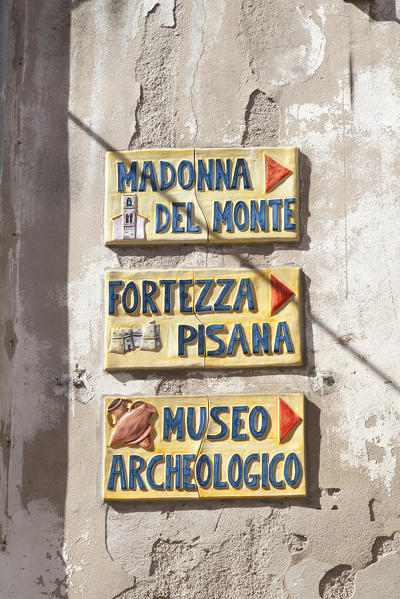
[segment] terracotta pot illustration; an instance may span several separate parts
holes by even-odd
[[[156,411],[154,406],[146,402],[140,401],[133,402],[129,400],[121,398],[117,398],[110,403],[107,410],[107,419],[109,423],[114,429],[111,436],[109,444],[110,447],[121,445],[133,446],[138,445],[146,449],[151,446],[151,434],[153,427],[150,421],[152,416]]]

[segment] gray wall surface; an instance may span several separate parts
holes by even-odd
[[[0,437],[3,468],[0,480],[0,597],[6,599],[72,598],[99,599],[191,598],[208,599],[395,599],[400,596],[400,468],[399,268],[400,258],[400,22],[395,0],[350,1],[274,0],[12,0],[3,2],[1,31],[8,31],[8,50],[3,38],[2,75],[5,92],[1,202],[1,252]],[[308,400],[306,442],[309,477],[305,500],[257,501],[249,500],[107,504],[102,503],[102,395],[107,394],[189,394],[189,393],[304,392]],[[291,370],[183,371],[109,374],[103,371],[103,280],[105,268],[299,266],[304,271],[306,355],[305,367]],[[300,148],[302,240],[296,245],[184,246],[112,249],[103,246],[104,151],[154,147],[225,147],[242,145],[295,145]]]

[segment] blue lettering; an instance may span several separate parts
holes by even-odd
[[[247,206],[244,201],[239,201],[235,203],[234,212],[234,222],[236,227],[240,230],[244,230],[248,225],[249,215],[249,211]],[[240,212],[241,210],[242,222],[240,222]]]
[[[225,202],[223,211],[221,211],[220,203],[218,201],[214,201],[213,208],[213,231],[219,231],[219,223],[226,223],[226,231],[232,232],[232,201],[229,200]]]
[[[228,465],[228,480],[230,485],[235,488],[239,487],[242,481],[243,473],[243,464],[240,456],[236,453],[231,456]],[[234,478],[233,473],[234,466],[236,466],[237,473],[236,474],[236,478]]]
[[[189,483],[189,478],[191,475],[191,470],[187,463],[196,459],[196,454],[183,454],[182,459],[182,489],[195,489],[196,487],[194,483]]]
[[[269,465],[268,473],[269,477],[269,480],[273,487],[278,488],[282,488],[283,486],[283,481],[277,481],[275,477],[275,470],[278,462],[283,460],[283,455],[282,453],[278,453],[271,458]]]
[[[270,328],[268,323],[262,323],[262,336],[257,323],[252,323],[252,350],[253,354],[260,354],[260,345],[262,350],[267,355],[270,351]]]
[[[217,279],[217,284],[222,284],[224,286],[215,302],[213,307],[215,311],[227,311],[231,310],[231,305],[222,304],[222,300],[223,301],[230,290],[235,281],[234,279]]]
[[[285,460],[284,467],[284,476],[286,483],[293,487],[296,486],[300,478],[301,470],[301,466],[298,457],[295,453],[289,453]],[[293,478],[290,478],[290,473],[291,463],[293,463],[293,467],[294,471]]]
[[[122,295],[122,304],[123,308],[126,313],[133,313],[137,309],[139,300],[137,288],[134,282],[130,281],[126,285]],[[131,291],[132,297],[132,303],[131,307],[128,306],[127,299],[127,295],[129,291]]]
[[[208,172],[206,169],[204,163],[202,159],[198,159],[198,169],[197,190],[203,190],[203,178],[209,190],[213,189],[213,163],[214,165],[213,159],[208,159]]]
[[[197,459],[195,468],[196,476],[197,483],[202,487],[206,487],[210,484],[211,478],[211,462],[209,456],[205,454],[203,454]],[[203,474],[205,469],[207,472],[205,479]],[[203,467],[204,464],[204,469]]]
[[[224,171],[222,164],[222,160],[218,157],[215,162],[215,189],[217,190],[221,189],[221,184],[222,182],[226,189],[230,189],[230,182],[231,162],[231,158],[226,158],[225,162],[226,166]]]
[[[175,170],[173,166],[170,162],[161,160],[159,164],[160,164],[160,190],[165,190],[171,187],[175,180],[176,175]],[[169,170],[169,180],[166,179],[166,173],[165,169]]]
[[[121,280],[112,280],[110,281],[109,282],[109,314],[114,314],[115,310],[115,303],[119,298],[119,294],[114,292],[115,291],[115,287],[118,287],[123,285],[123,281]]]
[[[207,350],[207,356],[215,356],[223,354],[225,350],[225,344],[219,337],[214,334],[214,331],[223,331],[226,325],[220,324],[213,324],[206,327],[206,333],[207,337],[216,342],[219,345],[213,350]]]
[[[296,228],[296,223],[290,220],[293,216],[293,211],[290,207],[290,204],[295,204],[296,200],[295,198],[288,198],[284,199],[284,230],[295,230]]]
[[[187,232],[198,232],[201,230],[200,229],[199,225],[193,225],[192,223],[192,219],[193,203],[188,201],[187,206],[187,224],[186,229],[187,227]]]
[[[233,328],[232,332],[227,348],[227,355],[232,355],[235,347],[235,343],[240,343],[241,348],[244,354],[248,354],[249,352],[244,332],[240,323],[236,323]]]
[[[268,459],[269,457],[268,453],[262,453],[261,456],[261,487],[269,489],[268,478]]]
[[[257,486],[260,475],[258,474],[249,474],[248,471],[253,461],[254,462],[259,462],[259,455],[256,453],[251,453],[245,460],[243,470],[243,477],[246,487],[250,488],[254,488]]]
[[[182,356],[186,355],[185,345],[193,341],[197,336],[197,331],[193,326],[189,325],[178,325],[178,356]],[[186,330],[189,333],[187,337],[185,337]]]
[[[187,160],[183,160],[179,163],[178,170],[178,183],[183,189],[187,189],[191,187],[193,183],[194,177],[194,171],[193,166],[191,162]],[[186,183],[184,181],[184,177],[183,173],[185,167],[188,174],[188,179]]]
[[[136,455],[130,455],[129,460],[129,490],[136,490],[137,487],[141,490],[145,490],[145,486],[139,473],[144,467],[145,463],[144,459],[140,456]],[[138,461],[138,465],[135,467],[135,461]]]
[[[183,407],[177,407],[175,414],[173,417],[169,407],[164,407],[163,412],[163,440],[170,440],[170,436],[176,429],[176,439],[181,440],[183,439]]]
[[[170,220],[170,214],[168,208],[162,204],[156,202],[155,207],[155,233],[159,233],[165,230],[169,226]],[[164,224],[162,221],[162,213],[165,218]]]
[[[227,483],[225,481],[221,481],[220,476],[221,464],[220,466],[221,460],[221,454],[216,453],[213,457],[214,458],[213,479],[213,487],[216,488],[225,488],[227,487]]]
[[[272,230],[277,231],[279,230],[278,223],[278,206],[282,206],[282,200],[280,199],[269,199],[268,202],[268,206],[272,206]]]
[[[159,313],[158,309],[152,298],[152,297],[157,290],[157,286],[155,282],[150,280],[142,280],[142,311],[144,315],[148,313],[147,307],[149,306],[151,313]],[[150,290],[147,289],[148,286]]]
[[[269,422],[269,418],[267,412],[263,406],[255,405],[251,410],[249,416],[249,426],[251,435],[255,438],[261,438],[265,433],[267,429]],[[255,424],[258,413],[261,417],[261,427],[257,431]]]
[[[244,189],[249,189],[250,185],[247,171],[247,167],[246,162],[244,158],[238,158],[235,165],[235,169],[233,177],[231,189],[237,189],[238,185],[238,180],[242,177]]]
[[[241,439],[247,439],[248,437],[246,433],[239,433],[239,429],[243,426],[243,420],[239,416],[241,412],[247,412],[249,407],[245,406],[233,406],[232,411],[232,429],[231,438],[240,440]]]
[[[190,306],[186,306],[187,299],[189,298],[189,295],[185,288],[187,286],[185,285],[193,284],[193,280],[180,280],[178,281],[179,291],[179,298],[180,312],[183,313],[189,313],[193,312],[193,308]]]
[[[124,182],[129,186],[129,182],[131,186],[131,191],[137,191],[137,181],[136,183],[137,175],[136,171],[137,167],[137,162],[132,160],[130,168],[128,172],[125,171],[124,164],[123,162],[117,162],[117,171],[118,187],[118,191],[125,191]]]
[[[139,191],[145,191],[146,184],[146,180],[149,179],[151,184],[152,191],[157,191],[157,186],[152,161],[147,160],[143,161],[143,162],[139,187]]]
[[[179,208],[184,207],[187,205],[183,202],[172,202],[172,231],[175,233],[181,233],[185,232],[185,231],[184,227],[180,226],[179,225],[182,219],[182,213],[181,215],[178,211]]]
[[[199,410],[200,410],[200,415],[198,429],[196,433],[194,429],[195,407],[187,407],[187,432],[189,437],[194,440],[199,440],[202,436],[205,428],[206,416],[206,408],[202,405]]]
[[[241,303],[242,297],[245,297],[247,300],[249,310],[254,310],[254,304],[252,292],[251,282],[249,278],[241,278],[239,284],[237,293],[233,307],[233,310],[237,311],[241,309]]]
[[[277,326],[275,339],[274,346],[274,353],[281,353],[281,343],[286,344],[287,352],[291,354],[294,350],[291,341],[288,327],[286,322],[278,322]]]
[[[171,285],[177,284],[177,280],[160,280],[158,284],[164,286],[164,313],[167,314],[171,313]]]
[[[257,202],[254,200],[250,200],[250,230],[256,230],[256,222],[261,230],[266,230],[266,204],[265,200],[259,200],[259,207],[257,210]]]
[[[228,430],[227,426],[218,416],[218,414],[223,413],[228,413],[228,406],[213,406],[210,411],[210,417],[216,424],[220,426],[220,432],[213,434],[207,433],[207,439],[222,439],[226,437]]]
[[[202,285],[203,286],[197,299],[195,305],[195,312],[202,312],[211,311],[211,305],[203,305],[203,300],[204,302],[210,290],[213,283],[213,279],[201,279],[199,280],[195,280],[195,284]]]
[[[158,484],[154,482],[153,475],[153,469],[157,463],[161,462],[165,459],[163,455],[156,455],[151,458],[148,463],[146,471],[146,479],[148,484],[150,488],[156,490],[160,490],[164,489],[164,483]]]
[[[112,462],[109,476],[107,484],[107,490],[115,490],[115,476],[120,477],[120,487],[122,491],[127,489],[126,483],[126,479],[125,468],[123,459],[122,455],[114,454],[112,457]]]
[[[181,454],[172,455],[168,454],[165,457],[165,477],[166,489],[170,489],[174,488],[179,489],[181,488]],[[175,481],[175,485],[173,488],[171,479],[174,475]],[[173,459],[175,456],[175,466],[173,466]]]

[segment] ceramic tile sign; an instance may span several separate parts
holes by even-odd
[[[105,368],[111,371],[115,370],[173,368],[219,368],[295,366],[302,363],[301,342],[299,268],[249,269],[233,269],[135,270],[111,270],[106,272],[105,298],[106,310],[105,343]]]
[[[304,443],[304,399],[302,394],[283,394],[279,395],[241,395],[150,397],[106,397],[105,402],[105,441],[104,498],[118,500],[149,499],[300,496],[306,494]]]
[[[110,152],[106,156],[105,207],[105,244],[118,245],[181,243],[238,243],[259,241],[282,242],[298,240],[299,221],[298,174],[298,153],[295,147],[261,148],[185,149],[163,149]]]

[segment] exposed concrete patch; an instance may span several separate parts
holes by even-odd
[[[279,107],[275,101],[263,92],[257,89],[251,93],[245,114],[245,130],[243,134],[242,143],[245,146],[278,146],[280,143],[279,130],[280,132],[280,112]]]
[[[54,384],[53,388],[54,392],[57,396],[63,396],[67,399],[75,400],[87,405],[94,397],[94,390],[90,380],[92,377],[86,370],[78,367],[77,363],[72,374],[63,374],[60,376],[54,378]]]
[[[376,538],[374,544],[372,548],[372,561],[375,562],[382,558],[385,555],[389,553],[396,552],[400,553],[400,532],[395,531],[390,537],[384,536],[380,536]]]
[[[320,561],[308,559],[301,562],[289,568],[286,574],[286,585],[292,599],[321,599],[318,589],[320,581],[327,571],[331,569],[331,565]]]
[[[365,443],[367,452],[368,460],[370,461],[374,461],[377,463],[382,463],[386,454],[386,450],[375,442],[367,441]]]
[[[247,38],[250,51],[250,64],[259,81],[267,82],[273,85],[280,86],[305,81],[313,76],[322,63],[325,55],[326,39],[321,27],[316,22],[312,11],[307,9],[293,0],[286,0],[284,8],[285,19],[279,19],[282,8],[281,4],[274,2],[267,3],[263,0],[242,0],[243,28],[244,34]]]
[[[135,505],[135,512],[131,512],[128,506],[122,506],[116,510],[110,507],[107,513],[107,546],[112,559],[137,577],[138,584],[137,589],[126,594],[127,598],[164,596],[169,597],[192,597],[194,589],[202,589],[201,596],[205,599],[215,599],[225,596],[235,597],[248,596],[258,599],[269,597],[285,597],[282,573],[291,563],[292,555],[302,551],[307,540],[302,536],[293,535],[287,525],[288,509],[272,509],[268,506],[250,505],[234,501],[228,503],[198,504],[178,503],[172,511],[169,503],[153,505],[141,503]],[[223,560],[218,559],[223,554]]]
[[[178,41],[175,30],[167,28],[160,28],[160,22],[162,18],[162,3],[150,1],[147,13],[141,45],[141,53],[136,63],[135,72],[136,81],[140,84],[140,100],[136,109],[136,127],[129,144],[129,149],[151,147],[174,147],[174,106],[175,86],[174,79],[171,75],[176,67],[176,49]]]
[[[336,374],[329,372],[319,374],[314,380],[313,383],[313,388],[315,392],[322,396],[332,393],[337,390],[338,385],[337,378]]]
[[[138,0],[135,4],[134,11],[129,11],[129,15],[132,20],[132,39],[135,40],[140,30],[140,26],[143,19],[159,5],[160,19],[160,24],[165,27],[175,27],[175,0]]]
[[[354,580],[355,574],[349,565],[338,565],[326,573],[321,580],[319,586],[319,591],[321,599],[350,599],[354,591]]]
[[[291,533],[287,536],[286,541],[290,552],[294,554],[300,553],[300,552],[304,551],[307,545],[308,540],[306,536],[299,534]]]
[[[351,599],[394,599],[400,596],[400,555],[397,553],[391,553],[383,557],[377,562],[358,572],[355,577],[355,592]]]

